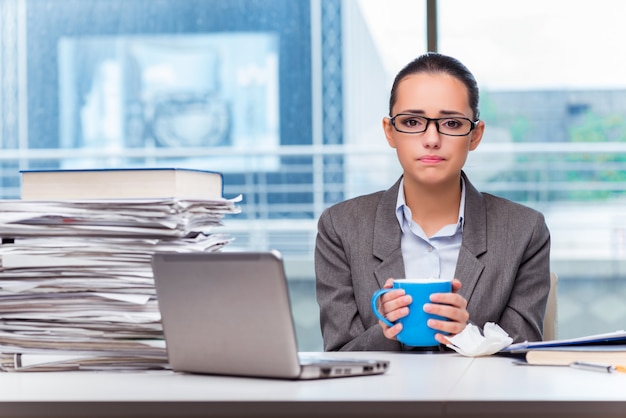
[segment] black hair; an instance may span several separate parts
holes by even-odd
[[[389,115],[392,116],[391,112],[397,98],[397,88],[399,83],[407,76],[418,73],[446,73],[456,78],[467,87],[469,104],[474,114],[474,120],[478,120],[479,116],[479,111],[478,107],[479,99],[479,91],[477,83],[473,75],[465,65],[455,58],[441,54],[432,52],[429,52],[418,57],[405,66],[396,76],[393,83],[390,96],[389,109]]]

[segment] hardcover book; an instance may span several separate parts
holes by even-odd
[[[614,365],[626,365],[626,345],[596,345],[578,346],[556,347],[549,347],[533,349],[526,352],[525,358],[528,364],[543,365],[569,365],[575,362],[604,363]]]
[[[29,170],[21,171],[21,199],[26,200],[77,200],[100,199],[136,199],[169,198],[194,199],[221,199],[223,195],[223,176],[220,172],[177,168],[130,168],[128,169],[95,169],[73,170]]]

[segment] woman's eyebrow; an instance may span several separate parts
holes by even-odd
[[[440,110],[438,113],[439,116],[454,116],[467,117],[463,112],[451,110]],[[396,114],[411,114],[423,116],[426,116],[426,112],[424,110],[418,109],[407,109],[405,110],[400,111]]]
[[[466,117],[464,113],[463,112],[447,110],[442,110],[438,113],[441,115],[450,116],[459,116]]]
[[[421,115],[425,115],[425,111],[417,109],[408,109],[400,111],[399,110],[398,114],[410,114]]]

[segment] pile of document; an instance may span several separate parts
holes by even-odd
[[[214,232],[225,214],[239,213],[238,199],[194,200],[164,199],[147,200],[33,201],[10,200],[0,201],[0,366],[0,370],[9,371],[76,370],[133,370],[167,368],[167,359],[152,275],[151,260],[153,252],[217,251],[233,240],[227,235]]]

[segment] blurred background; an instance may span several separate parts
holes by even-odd
[[[480,112],[487,127],[481,146],[470,157],[465,170],[478,188],[542,210],[552,234],[552,270],[559,274],[558,338],[566,338],[626,328],[626,131],[626,58],[620,41],[626,38],[626,3],[620,0],[533,0],[504,2],[493,0],[35,0],[0,0],[0,198],[20,198],[20,170],[134,167],[184,167],[224,172],[226,197],[243,194],[242,213],[226,217],[221,231],[234,235],[233,249],[279,249],[285,257],[300,351],[322,350],[314,283],[313,256],[317,218],[325,207],[353,196],[388,188],[401,173],[394,152],[387,146],[380,123],[388,111],[389,90],[395,73],[416,56],[432,49],[459,58],[475,75],[481,88]]]

